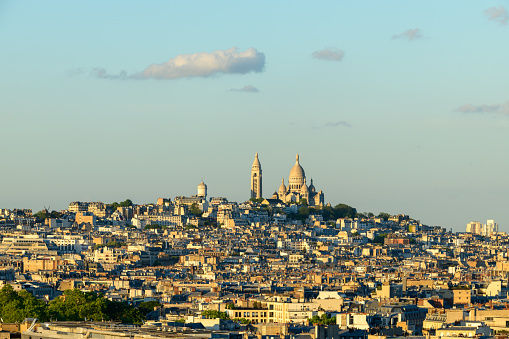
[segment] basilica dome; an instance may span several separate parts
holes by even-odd
[[[299,161],[299,156],[297,153],[296,158],[296,162],[294,166],[292,168],[290,172],[289,180],[289,184],[288,188],[291,190],[299,190],[302,185],[304,184],[305,180],[305,173],[302,167],[300,166]]]

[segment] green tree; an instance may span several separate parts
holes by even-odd
[[[109,241],[106,245],[107,247],[112,248],[119,248],[123,246],[126,246],[127,244],[122,242],[114,241]]]
[[[331,317],[329,318],[327,314],[323,314],[320,316],[316,315],[309,319],[308,319],[310,323],[317,324],[325,325],[334,324],[336,323],[336,317]]]
[[[234,318],[233,320],[237,322],[240,322],[242,324],[250,324],[251,322],[251,321],[245,318]]]
[[[113,211],[117,210],[118,207],[129,207],[133,205],[133,203],[130,199],[126,199],[125,201],[119,203],[115,202],[110,205]]]
[[[305,206],[303,206],[299,208],[298,211],[299,216],[303,217],[304,218],[308,217],[310,213],[309,207]]]
[[[226,320],[230,319],[227,313],[213,310],[205,310],[200,314],[206,318],[211,319],[215,319],[219,318],[225,320]]]
[[[384,221],[388,221],[388,220],[391,216],[391,214],[383,212],[380,212],[377,217],[378,218],[380,218],[384,220]]]
[[[384,244],[384,241],[387,236],[387,233],[384,233],[380,234],[374,237],[374,239],[372,241],[373,243]]]
[[[83,292],[77,289],[64,291],[63,297],[56,298],[49,303],[47,309],[48,314],[51,318],[66,321],[81,321],[88,319],[97,321],[106,320],[116,320],[125,323],[141,323],[143,319],[142,314],[132,306],[122,302],[117,302],[106,299],[102,293],[87,292]]]
[[[337,204],[333,209],[333,214],[335,219],[342,218],[354,218],[357,214],[357,210],[354,208],[348,205],[344,204]]]
[[[47,319],[46,307],[44,302],[36,298],[30,293],[24,290],[17,292],[13,290],[12,286],[7,284],[0,291],[0,317],[6,322],[21,322],[26,318],[37,318],[46,321]]]
[[[130,199],[126,199],[126,200],[122,202],[119,204],[121,208],[122,207],[129,207],[133,205],[133,203]]]
[[[156,307],[160,307],[161,305],[159,302],[155,301],[149,301],[147,302],[141,302],[137,307],[143,316],[145,316],[150,312],[154,311],[155,306]]]
[[[62,215],[62,214],[54,210],[50,212],[46,210],[42,210],[34,214],[34,218],[35,217],[38,219],[45,219],[52,218],[56,219],[61,217]]]
[[[155,229],[162,229],[162,227],[160,225],[156,224],[149,224],[151,225],[147,225],[143,228],[146,230]]]
[[[192,214],[196,216],[201,217],[203,213],[200,209],[199,206],[195,203],[193,203],[188,211]]]

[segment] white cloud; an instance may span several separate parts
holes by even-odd
[[[124,70],[120,71],[119,74],[109,74],[106,69],[98,67],[99,68],[94,68],[90,73],[91,76],[103,79],[118,80],[124,80],[128,79],[137,78],[136,77],[132,75],[128,75],[128,73]]]
[[[343,59],[344,55],[344,51],[340,50],[341,49],[329,48],[325,48],[319,51],[316,51],[311,55],[315,58],[323,60],[334,61],[340,61]]]
[[[487,16],[489,20],[497,22],[502,25],[507,25],[507,24],[509,20],[509,15],[507,11],[504,7],[504,6],[501,5],[497,7],[491,7],[484,11],[485,15]]]
[[[326,127],[351,127],[353,126],[349,123],[345,121],[339,121],[335,122],[330,122],[325,124]]]
[[[500,114],[509,115],[509,101],[503,104],[497,104],[489,105],[485,104],[477,105],[468,104],[460,106],[455,110],[463,113],[486,114]]]
[[[414,28],[416,29],[409,29],[399,34],[395,35],[392,36],[392,39],[405,39],[409,41],[412,41],[417,40],[423,38],[423,36],[421,30],[418,28]]]
[[[243,87],[235,89],[235,88],[230,89],[230,91],[241,92],[257,93],[261,91],[260,90],[252,85],[247,85]]]
[[[263,72],[265,64],[265,55],[253,48],[250,48],[245,51],[240,51],[235,47],[225,50],[220,50],[209,53],[205,52],[190,54],[181,54],[161,64],[151,64],[142,71],[138,73],[130,74],[123,70],[116,74],[109,74],[106,69],[98,67],[93,69],[89,75],[103,79],[117,79],[121,80],[136,79],[174,79],[196,77],[206,77],[217,76],[223,74],[244,74],[252,72]]]
[[[204,52],[192,54],[182,54],[162,64],[153,64],[144,69],[138,76],[143,79],[153,78],[156,79],[174,79],[190,77],[208,77],[223,74],[244,74],[252,72],[263,72],[265,64],[265,54],[258,52],[255,48],[250,48],[243,52],[239,52],[236,47],[225,50],[220,50],[210,53]]]

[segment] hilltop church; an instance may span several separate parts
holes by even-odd
[[[285,186],[284,177],[279,188],[271,198],[274,199],[278,199],[286,203],[294,202],[298,202],[302,199],[306,199],[309,206],[324,206],[324,194],[321,190],[317,192],[313,184],[313,180],[311,178],[311,183],[309,187],[307,186],[305,172],[299,162],[299,156],[297,153],[296,158],[296,163],[291,169],[288,182],[288,186]],[[251,172],[251,198],[262,198],[262,173],[261,164],[258,157],[258,153],[256,153]]]

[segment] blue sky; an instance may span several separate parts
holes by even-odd
[[[286,182],[297,152],[301,155],[301,164],[318,189],[324,189],[326,202],[351,204],[360,211],[405,213],[426,223],[464,231],[467,221],[495,219],[503,231],[509,231],[508,200],[509,54],[508,0],[488,1],[320,1],[316,2],[230,1],[86,1],[0,1],[0,132],[0,207],[62,209],[74,200],[111,202],[130,198],[137,203],[155,202],[155,198],[194,194],[203,176],[211,195],[242,201],[249,197],[249,173],[255,152],[259,152],[263,170],[265,196],[278,188],[283,176]]]

